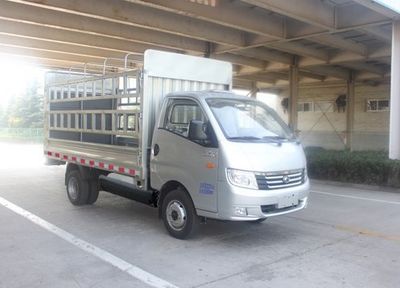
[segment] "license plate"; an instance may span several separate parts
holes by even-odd
[[[297,194],[291,193],[292,194],[287,194],[279,198],[278,203],[278,209],[283,208],[285,208],[298,205],[298,201],[299,202]]]

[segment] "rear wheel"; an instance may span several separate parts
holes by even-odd
[[[93,204],[97,201],[99,193],[98,179],[97,178],[95,179],[90,179],[89,182],[89,193],[87,203],[88,205],[92,205]]]
[[[78,206],[87,204],[88,199],[89,195],[89,184],[87,180],[82,179],[82,177],[78,170],[71,170],[73,171],[69,171],[67,177],[66,181],[67,195],[69,199],[72,204]]]
[[[188,194],[181,187],[168,193],[165,197],[163,201],[162,208],[162,218],[165,226],[168,232],[174,237],[180,239],[184,239],[194,234],[198,227],[199,223],[199,219],[197,215],[192,201]]]

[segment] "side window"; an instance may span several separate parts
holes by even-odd
[[[164,128],[174,133],[187,137],[188,135],[189,124],[191,120],[197,120],[201,121],[206,122],[206,119],[201,109],[197,103],[191,100],[171,99],[169,104],[167,108],[166,115],[164,122]]]

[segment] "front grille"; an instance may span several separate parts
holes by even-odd
[[[299,204],[287,207],[281,208],[277,208],[277,205],[263,205],[262,204],[261,209],[264,214],[273,213],[279,213],[289,211],[295,209],[299,207],[300,203]]]
[[[304,178],[305,174],[304,169],[297,169],[299,170],[281,171],[277,172],[259,173],[256,174],[256,178],[258,186],[260,190],[266,190],[284,188],[296,186],[300,185],[304,183]]]

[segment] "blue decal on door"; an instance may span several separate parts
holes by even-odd
[[[213,194],[215,190],[215,186],[211,184],[207,183],[200,183],[200,188],[199,193],[202,194],[207,195],[211,195]]]

